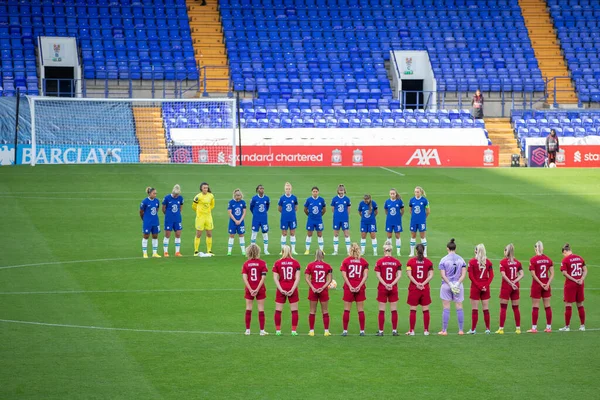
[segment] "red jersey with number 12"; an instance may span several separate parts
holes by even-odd
[[[549,271],[553,264],[551,259],[545,255],[536,255],[530,259],[530,265],[529,270],[534,272],[536,277],[545,285],[549,282]],[[533,283],[537,283],[534,279]]]
[[[400,261],[390,256],[385,256],[377,261],[374,271],[379,272],[382,278],[387,284],[391,284],[395,279],[398,271],[400,271],[402,265]],[[378,286],[383,288],[381,281]]]
[[[330,265],[324,262],[320,261],[315,261],[308,264],[305,271],[305,275],[310,275],[311,283],[315,289],[319,289],[325,285],[327,280],[327,275],[333,273],[332,269]]]
[[[252,259],[245,262],[242,268],[242,274],[247,274],[249,285],[254,291],[258,286],[263,275],[264,275],[268,272],[268,268],[266,264],[263,260],[256,259]]]
[[[561,267],[561,271],[566,271],[567,275],[574,279],[580,279],[583,275],[583,268],[585,265],[585,261],[579,256],[574,254],[570,254],[572,255],[567,256],[562,260]],[[569,280],[566,281],[569,282]]]
[[[425,258],[420,261],[416,257],[408,260],[406,267],[406,271],[411,271],[412,277],[419,283],[425,282],[428,276],[429,272],[433,270],[433,263],[429,259]],[[417,289],[416,285],[411,280],[409,286],[409,290],[413,290]],[[425,288],[429,288],[429,282],[425,287]]]
[[[345,272],[349,282],[354,287],[358,286],[362,281],[365,269],[368,269],[369,264],[364,258],[356,259],[348,257],[343,260],[341,266],[340,271]]]
[[[283,290],[290,290],[293,286],[296,279],[296,271],[302,270],[298,261],[292,258],[286,258],[278,260],[274,263],[273,269],[273,273],[277,273],[279,276],[279,281],[281,286]]]

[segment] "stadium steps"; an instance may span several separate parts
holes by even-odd
[[[541,72],[544,79],[556,77],[556,76],[565,77],[569,76],[569,72],[566,65],[548,8],[547,4],[545,0],[519,0],[519,2],[535,55],[538,61]],[[554,90],[556,85],[556,101],[560,104],[575,104],[579,102],[571,79],[558,79],[548,83],[548,104],[554,104]]]
[[[140,147],[140,162],[145,163],[166,163],[169,161],[165,138],[165,132],[162,115],[161,107],[133,107],[133,111],[136,128],[136,134]]]
[[[230,86],[228,60],[224,40],[220,13],[218,7],[218,0],[207,0],[207,6],[200,6],[198,0],[186,0],[197,64],[201,68],[200,73],[200,90],[204,91],[204,77],[206,74],[206,90],[211,93],[216,92],[229,92]]]
[[[503,167],[507,167],[511,165],[511,158],[513,154],[520,154],[520,150],[514,135],[514,131],[510,122],[510,118],[485,118],[485,125],[488,132],[488,136],[493,145],[497,145],[500,146],[500,154],[496,155],[499,157],[499,166]]]

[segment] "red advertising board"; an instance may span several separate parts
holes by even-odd
[[[596,168],[600,167],[600,145],[565,145],[560,147],[563,151],[557,154],[557,160],[556,165],[559,167],[591,167]]]
[[[237,159],[245,166],[351,166],[384,167],[491,167],[498,166],[499,146],[243,146],[241,158],[238,153]],[[191,146],[186,148],[185,152],[191,152],[190,157],[182,157],[181,160],[189,160],[195,163],[227,163],[231,156],[231,148],[226,146]]]

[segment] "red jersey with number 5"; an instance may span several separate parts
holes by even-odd
[[[291,290],[294,284],[296,277],[296,272],[302,269],[298,261],[292,258],[286,258],[284,259],[280,259],[275,262],[273,268],[273,274],[277,273],[279,276],[279,281],[281,286],[283,290]]]
[[[566,271],[567,275],[574,279],[580,279],[583,275],[583,267],[585,266],[585,262],[580,256],[573,254],[565,257],[562,261],[560,271]],[[569,282],[569,280],[566,281]]]
[[[408,260],[406,266],[406,270],[411,272],[413,278],[419,283],[423,283],[427,279],[429,271],[433,271],[433,263],[429,259],[425,258],[420,261],[416,257]],[[411,280],[409,286],[409,290],[417,289],[416,285]],[[428,288],[430,284],[426,284],[426,288]]]
[[[518,277],[518,273],[522,270],[522,265],[516,258],[511,261],[507,258],[505,258],[500,261],[500,272],[504,272],[509,280],[514,281]],[[502,286],[510,287],[509,285],[503,278],[502,282]],[[515,285],[519,286],[519,282]]]
[[[325,285],[327,280],[327,275],[332,273],[333,271],[330,265],[322,261],[315,261],[308,264],[305,271],[305,275],[310,275],[310,279],[312,284],[315,289],[319,289]]]
[[[553,268],[553,263],[551,259],[545,255],[536,255],[530,259],[530,263],[529,270],[534,272],[537,278],[545,285],[549,282],[549,271],[552,266]],[[537,283],[535,280],[532,282]]]
[[[374,271],[379,272],[382,278],[387,284],[391,284],[395,279],[398,271],[400,271],[402,265],[400,261],[393,257],[389,256],[385,256],[377,261]],[[384,288],[380,281],[379,287],[383,289]]]
[[[247,274],[249,284],[253,291],[258,287],[263,275],[264,275],[268,272],[268,268],[266,264],[263,260],[256,259],[252,259],[245,262],[242,268],[242,274]]]
[[[363,278],[365,269],[368,269],[369,264],[364,258],[356,259],[349,257],[343,260],[341,266],[340,271],[345,272],[349,282],[354,287],[358,286],[361,282]]]

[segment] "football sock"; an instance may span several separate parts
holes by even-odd
[[[446,331],[448,326],[450,315],[450,309],[443,308],[443,312],[442,331]]]
[[[516,327],[520,327],[521,317],[519,307],[518,305],[512,305],[512,307],[514,315]]]
[[[283,236],[282,234],[281,239],[281,246],[287,245],[286,244],[286,236]]]
[[[292,252],[295,252],[296,243],[296,239],[295,235],[291,235],[293,236],[290,236],[290,241]]]
[[[142,239],[142,250],[145,255],[147,252],[148,243],[148,239]]]
[[[377,239],[372,239],[372,244],[373,252],[376,253],[378,248]]]
[[[298,323],[298,318],[299,318],[297,309],[293,311],[291,311],[292,319],[292,331],[296,331]]]
[[[478,323],[478,309],[472,309],[472,321],[471,330],[474,331],[475,331]]]
[[[425,238],[421,239],[421,243],[424,247],[424,250],[427,251],[427,240],[428,239]]]
[[[242,252],[242,254],[245,254],[246,249],[245,246],[245,238],[243,237],[239,237],[240,248]]]
[[[255,244],[256,242],[257,232],[252,231],[251,236],[251,244]]]
[[[485,309],[487,310],[483,310],[484,319],[485,325],[487,330],[490,330],[490,325],[491,321],[490,320],[490,316],[489,309]]]
[[[265,326],[265,316],[264,311],[260,311],[259,314],[259,322],[260,330],[264,330]]]
[[[245,317],[246,329],[250,329],[252,314],[252,310],[246,310]]]
[[[330,318],[329,314],[328,313],[324,313],[323,316],[323,320],[324,328],[325,330],[329,330]]]
[[[343,330],[346,331],[347,331],[350,317],[350,311],[348,310],[344,310],[343,317]]]
[[[274,317],[274,321],[276,329],[277,330],[279,331],[281,327],[281,316],[282,312],[277,310],[276,309]]]
[[[234,238],[230,237],[228,240],[228,253],[231,253],[233,248],[234,242]]]
[[[361,249],[361,253],[364,253],[365,252],[366,244],[366,239],[361,239],[360,243]]]
[[[532,324],[533,326],[537,326],[539,313],[539,307],[533,307],[532,310]]]
[[[430,318],[430,314],[429,310],[425,310],[424,312],[423,310],[424,326],[424,330],[427,331],[429,330]]]
[[[572,309],[571,305],[569,305],[565,307],[565,324],[566,326],[570,326],[570,323],[572,315]]]
[[[507,310],[507,304],[501,304],[500,307],[500,314],[499,327],[502,328],[503,328],[505,323]]]
[[[464,313],[463,309],[457,309],[456,312],[458,321],[459,331],[463,331],[464,327]]]
[[[399,238],[397,239],[396,240],[396,247],[397,251],[400,251],[401,249],[401,239]]]
[[[338,236],[334,236],[333,241],[334,252],[338,253],[339,243],[339,238]]]
[[[175,247],[176,253],[179,253],[180,251],[181,242],[181,238],[175,238]]]
[[[409,319],[409,323],[410,331],[414,331],[414,330],[416,323],[416,310],[410,310]]]
[[[545,309],[547,325],[551,325],[552,323],[552,308],[550,307],[545,307]]]
[[[201,238],[195,237],[194,240],[194,251],[197,252],[198,252],[199,246],[200,246]]]
[[[307,252],[308,250],[309,252],[311,244],[312,238],[312,237],[307,236],[306,239],[305,244]]]
[[[414,254],[415,249],[416,245],[416,239],[412,239],[411,237],[410,244],[410,250],[411,254]]]
[[[360,330],[363,331],[365,330],[365,315],[364,311],[360,311],[359,313],[358,311],[358,315]]]
[[[268,233],[263,233],[263,242],[264,252],[268,252],[268,242],[269,244],[268,237]]]
[[[158,239],[152,239],[152,246],[153,254],[156,254],[158,249]]]
[[[320,250],[323,251],[324,247],[324,239],[322,237],[318,237],[318,245]]]
[[[385,311],[380,310],[378,316],[378,321],[379,331],[383,331],[384,327],[385,319]]]
[[[168,251],[169,243],[170,239],[166,237],[164,237],[163,240],[163,247],[164,253],[167,253]]]
[[[347,253],[351,252],[350,251],[351,244],[351,240],[350,237],[347,237],[345,240],[345,244],[347,249]]]
[[[392,310],[391,313],[392,328],[393,330],[397,330],[398,320],[398,314],[397,310]]]
[[[580,306],[579,308],[578,306],[578,311],[581,324],[581,325],[585,325],[585,320],[586,316],[584,306]]]
[[[210,253],[212,250],[212,245],[213,241],[212,237],[207,237],[206,240],[207,247],[207,251]]]
[[[315,314],[309,314],[309,328],[310,330],[314,330],[315,322],[315,318],[316,318]]]

